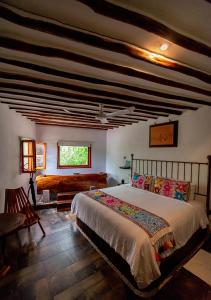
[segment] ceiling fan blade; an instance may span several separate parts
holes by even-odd
[[[64,111],[68,113],[70,113],[70,111],[68,109],[64,108],[63,109]]]
[[[108,118],[101,118],[100,122],[102,123],[100,124],[106,124],[110,122],[106,119]]]
[[[129,114],[134,113],[132,112],[136,109],[134,108],[136,107],[133,106],[129,107],[130,108],[114,111],[116,112],[108,113],[107,112],[106,117],[109,117],[107,118],[121,115]]]
[[[94,118],[98,120],[102,123],[100,124],[105,124],[109,123],[106,117],[97,116]]]

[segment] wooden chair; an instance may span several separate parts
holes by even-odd
[[[5,207],[4,212],[7,213],[23,213],[26,217],[26,219],[24,223],[21,228],[28,228],[33,225],[37,223],[38,223],[41,229],[44,236],[45,236],[45,232],[40,222],[40,218],[33,208],[22,186],[21,188],[13,189],[6,189],[5,192]]]

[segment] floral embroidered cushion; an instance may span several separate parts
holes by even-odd
[[[154,176],[150,175],[146,176],[145,175],[144,188],[146,190],[151,191],[152,189],[154,178]]]
[[[189,192],[190,186],[190,182],[178,181],[171,179],[164,179],[162,184],[162,188],[161,189],[160,194],[168,197],[173,198],[184,201],[187,201],[188,199]]]
[[[160,177],[156,177],[154,183],[152,191],[157,194],[160,194],[160,190],[161,191],[164,179],[165,178]]]
[[[132,181],[132,186],[138,188],[143,189],[144,187],[144,181],[145,179],[143,175],[141,175],[135,174],[134,176],[133,174]]]
[[[175,181],[174,189],[174,193],[173,198],[175,198],[179,200],[186,201],[188,200],[190,185],[190,183],[188,182],[179,181]]]
[[[174,198],[175,186],[175,182],[177,181],[170,179],[164,179],[163,182],[162,187],[160,191],[160,194],[168,197]]]

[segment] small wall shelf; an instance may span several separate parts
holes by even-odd
[[[125,169],[130,170],[132,168],[130,167],[121,166],[118,168],[122,169]]]

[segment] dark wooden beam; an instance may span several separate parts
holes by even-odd
[[[35,111],[39,113],[40,112],[45,112],[49,114],[54,113],[56,113],[58,116],[58,110],[54,108],[50,108],[50,109],[42,107],[40,108],[35,106],[29,107],[31,106],[26,106],[11,104],[11,106],[9,106],[9,108],[17,111],[23,114],[24,113],[27,111],[28,111],[31,113]],[[118,121],[126,124],[127,123],[136,123],[140,121],[144,121],[148,120],[146,118],[130,119],[129,119],[126,115],[124,120],[124,117],[120,118],[116,117],[112,118],[107,118],[110,120],[114,120],[114,122],[118,122]],[[73,113],[68,114],[67,112],[66,116],[72,116],[73,118],[76,117],[81,116],[86,118],[87,116],[90,117],[95,118],[97,115],[97,113],[89,111],[90,112],[81,112],[73,114]],[[62,115],[61,113],[60,116]]]
[[[64,101],[63,100],[59,98],[50,97],[45,94],[43,96],[41,95],[39,96],[38,94],[34,92],[30,93],[30,92],[28,93],[17,90],[15,92],[6,90],[0,89],[0,93],[2,98],[4,98],[4,95],[8,95],[8,93],[11,97],[22,96],[20,95],[25,96],[34,97],[34,99],[40,98],[39,99],[45,100],[45,99],[54,101],[56,98],[60,103]],[[136,108],[135,112],[142,116],[146,115],[146,117],[153,116],[156,118],[158,116],[166,116],[169,114],[165,112],[153,112],[142,109],[140,109],[136,107]],[[105,105],[112,108],[118,109],[125,108],[130,106],[132,105],[124,106],[120,106],[117,108],[116,105],[110,105],[108,106],[107,104]],[[80,105],[81,103],[80,101],[76,101],[71,99],[69,99],[67,103],[67,104],[71,104],[72,103]],[[90,104],[100,105],[98,104],[100,103],[94,103],[90,102]],[[66,105],[65,103],[64,106]],[[35,102],[36,104],[36,101]]]
[[[195,52],[205,55],[209,57],[211,56],[211,48],[205,44],[201,42],[195,40],[178,32],[163,24],[147,16],[137,12],[135,12],[117,5],[113,3],[103,0],[100,1],[96,0],[88,1],[90,0],[77,0],[90,8],[96,13],[109,18],[135,26],[139,28],[160,36],[163,38],[168,40],[182,47]]]
[[[45,119],[33,118],[27,118],[29,119],[36,122],[45,122],[54,123],[67,124],[73,125],[90,126],[97,127],[102,126],[102,124],[101,125],[100,121],[96,122],[88,121],[85,122],[81,121],[74,121],[56,120]],[[119,126],[124,126],[128,124],[114,124],[110,122],[109,123],[103,124],[104,125],[103,126],[108,127],[112,127],[117,128]],[[132,124],[131,122],[130,126]]]
[[[45,112],[49,112],[49,110],[42,110],[44,109],[40,110],[42,109],[40,108],[37,109],[36,107],[36,111]],[[31,107],[32,108],[27,108],[21,107],[21,109],[32,111],[35,110]],[[61,114],[62,113],[58,112],[58,110],[54,112],[57,114]],[[165,115],[163,115],[162,114],[162,113],[161,112],[160,116],[163,116]],[[159,116],[159,114],[158,112],[156,115]],[[167,117],[168,117],[168,115],[166,115],[164,116]],[[79,115],[78,113],[77,115]],[[81,116],[81,113],[80,114]]]
[[[22,104],[10,103],[5,101],[1,101],[1,102],[6,104],[10,104],[10,109],[17,109],[15,108],[24,109],[35,110],[35,108],[38,112],[39,110],[41,111],[52,112],[56,111],[54,112],[63,111],[55,107],[44,107],[39,105],[31,104],[33,105],[27,104]],[[97,116],[97,111],[90,110],[86,109],[88,110],[80,111],[78,114],[75,110],[76,115],[92,115]],[[68,115],[69,115],[69,113],[65,113]]]
[[[55,117],[53,116],[59,117],[66,118],[64,117],[70,116],[78,118],[83,118],[88,120],[92,119],[97,115],[90,115],[78,114],[80,115],[65,114],[60,112],[54,111],[49,111],[41,110],[26,108],[12,108],[14,109],[19,113],[26,117],[30,117],[30,116],[34,117],[38,116]],[[132,122],[130,123],[134,123],[142,121],[146,121],[148,119],[134,119],[132,120],[128,118],[125,120],[130,121]],[[108,119],[110,120],[121,121],[122,119],[115,117],[115,119]]]
[[[26,117],[30,120],[37,122],[43,122],[45,121],[54,122],[54,121],[62,123],[69,123],[64,119],[59,118],[41,117],[34,117],[23,114],[21,115],[25,117]],[[97,125],[101,124],[100,121],[94,120],[95,119],[89,120],[82,120],[74,119],[71,123],[83,124],[87,125],[88,124],[92,124]],[[117,122],[110,119],[109,120],[109,125],[112,126],[122,126],[131,125],[139,122]]]
[[[97,127],[91,126],[86,126],[80,125],[80,124],[76,126],[72,125],[69,125],[60,123],[44,122],[37,122],[35,123],[39,125],[52,126],[68,127],[77,128],[91,129],[102,130],[106,130],[115,128],[111,126],[110,127],[96,126]]]
[[[81,123],[88,122],[97,123],[98,125],[99,121],[100,120],[95,119],[95,116],[91,117],[83,116],[85,117],[71,116],[50,116],[35,114],[32,113],[27,115],[25,113],[24,116],[28,116],[26,117],[30,119],[34,119],[53,120],[65,121],[78,122],[83,122]],[[129,125],[133,123],[138,123],[138,121],[130,121],[126,119],[118,120],[113,118],[109,118],[109,123],[116,124],[116,125],[121,124],[127,124]],[[148,119],[144,119],[141,121],[145,121]]]
[[[98,98],[97,99],[93,97],[95,100],[92,101],[87,99],[88,100],[80,100],[83,99],[83,95],[80,95],[82,99],[77,99],[77,95],[75,100],[71,98],[65,98],[62,96],[56,97],[53,95],[50,97],[47,93],[43,96],[31,91],[30,92],[18,90],[14,91],[8,91],[1,89],[0,90],[0,97],[4,97],[9,99],[20,100],[24,101],[24,100],[36,103],[45,103],[45,99],[46,100],[59,105],[60,106],[67,107],[72,105],[73,104],[78,104],[78,106],[83,105],[91,105],[98,106],[100,102],[97,102]],[[125,102],[121,102],[121,104],[116,104],[111,101],[111,105],[109,101],[109,103],[104,103],[104,107],[108,108],[117,109],[126,108],[132,105]],[[27,99],[23,98],[21,99],[16,96],[27,97]]]
[[[39,112],[25,112],[24,115],[26,116],[30,116],[34,117],[38,116],[43,117],[41,116],[48,117],[56,117],[65,119],[72,118],[80,120],[80,119],[87,120],[91,120],[93,119],[93,115],[85,114],[87,115],[82,114],[72,113],[68,114],[58,113],[56,111],[56,115],[54,112],[50,112],[50,114],[47,112],[41,112],[37,111]],[[128,122],[135,123],[140,121],[144,121],[149,119],[149,117],[147,118],[134,118],[130,118],[130,116],[126,115],[123,117],[118,117],[108,118],[116,122]]]
[[[95,34],[85,31],[78,30],[78,28],[72,26],[70,27],[65,27],[60,23],[55,24],[50,20],[42,20],[34,19],[29,16],[24,16],[5,7],[1,7],[1,17],[6,20],[11,22],[16,25],[18,25],[38,31],[47,33],[61,38],[61,37],[91,46],[96,47],[101,49],[123,54],[136,59],[148,62],[149,63],[154,64],[156,63],[147,58],[146,50],[142,49],[135,45],[127,44],[119,40],[115,40],[103,35]],[[203,72],[181,64],[176,61],[172,62],[165,65],[166,64],[161,64],[158,66],[179,72],[197,78],[211,84],[211,76]]]
[[[88,122],[99,123],[99,120],[95,119],[95,117],[89,118],[85,116],[83,118],[79,118],[76,116],[72,116],[71,118],[65,117],[59,116],[61,117],[55,116],[43,116],[30,114],[26,115],[24,113],[24,116],[26,116],[30,119],[46,119],[51,120],[51,119],[55,120],[66,121],[72,121],[84,122]],[[138,123],[140,121],[147,121],[147,119],[135,120],[129,120],[126,118],[125,120],[123,119],[120,120],[112,118],[108,118],[109,122],[110,123],[118,125],[119,124],[126,125],[130,125],[134,123]]]
[[[41,56],[55,58],[59,58],[76,62],[93,67],[103,70],[111,71],[117,73],[131,77],[135,77],[141,79],[167,86],[174,87],[208,96],[211,96],[211,92],[207,90],[186,84],[181,82],[175,81],[154,75],[137,70],[133,69],[133,68],[115,64],[96,59],[76,53],[60,49],[42,46],[25,42],[18,40],[10,38],[5,37],[1,37],[0,42],[0,47],[7,49],[13,49],[11,50],[21,51],[28,54],[33,54]]]
[[[22,92],[23,91],[31,92],[35,93],[36,96],[38,94],[36,93],[41,93],[48,96],[50,95],[68,98],[69,96],[69,103],[77,103],[76,99],[77,100],[81,100],[78,102],[86,104],[88,103],[92,104],[95,102],[96,105],[99,105],[100,103],[105,104],[116,104],[120,105],[122,104],[127,107],[132,106],[130,105],[135,105],[137,112],[139,111],[146,112],[144,113],[149,112],[151,115],[153,111],[156,112],[162,112],[166,114],[181,114],[181,110],[172,109],[163,107],[159,107],[151,106],[149,101],[149,105],[142,105],[141,103],[137,103],[126,101],[121,101],[116,99],[100,98],[96,98],[91,96],[80,94],[75,94],[68,92],[61,91],[50,89],[32,86],[24,85],[25,84],[6,83],[2,83],[0,82],[0,91],[4,91],[5,93],[5,90],[1,89],[2,88],[8,88],[10,93],[10,89],[16,89]],[[71,101],[74,99],[74,102]],[[82,100],[82,99],[86,99],[87,100]]]
[[[52,122],[57,122],[67,124],[73,124],[89,125],[93,124],[94,125],[99,125],[100,123],[100,121],[94,120],[94,119],[90,121],[91,120],[76,120],[78,119],[69,120],[58,118],[52,118],[34,117],[26,117],[29,119],[36,122],[42,121],[45,122],[47,121]],[[134,123],[128,122],[114,122],[113,120],[109,120],[109,122],[107,125],[113,126],[115,127],[128,125],[132,125]]]
[[[45,96],[40,96],[36,94],[33,94],[21,92],[17,91],[17,92],[8,91],[8,92],[4,91],[4,92],[0,90],[0,99],[2,98],[10,100],[19,101],[23,101],[35,103],[45,104],[49,103],[44,100],[52,101],[50,103],[59,104],[64,107],[70,106],[70,108],[72,104],[78,104],[79,107],[82,104],[91,105],[95,105],[96,107],[96,102],[91,102],[84,101],[86,102],[75,101],[70,99],[68,100],[60,98],[56,98]],[[129,105],[122,103],[122,105],[118,105],[108,104],[104,105],[105,110],[108,108],[117,109],[115,110],[122,109],[129,107]],[[135,114],[137,115],[137,111],[139,116],[149,118],[157,118],[155,113],[155,116],[151,113],[147,113],[149,114],[144,113],[140,110],[136,108]],[[17,98],[17,96],[25,97],[28,99],[22,98]],[[42,101],[38,100],[36,99],[41,99]],[[63,105],[60,103],[64,103]]]
[[[78,127],[78,126],[86,128],[88,127],[97,128],[102,128],[100,127],[107,128],[118,128],[120,126],[126,126],[123,124],[111,124],[109,123],[105,124],[101,124],[100,121],[98,123],[88,122],[84,123],[79,121],[78,122],[76,121],[70,122],[72,121],[67,122],[63,121],[51,120],[43,120],[33,119],[33,120],[27,117],[30,120],[37,123],[45,123],[58,124],[69,125],[73,126]]]
[[[181,112],[176,111],[176,112],[171,110],[167,110],[164,108],[150,107],[149,111],[158,111],[156,112],[162,111],[160,112],[164,111],[169,113],[170,114],[174,114],[179,115],[183,113]],[[23,105],[15,104],[14,103],[11,105],[16,106],[24,107],[39,108],[37,109],[41,108],[45,108],[39,105],[31,104],[33,105],[21,104]],[[5,101],[1,101],[2,103],[9,104],[9,102]],[[58,108],[55,108],[57,110],[58,112]],[[53,108],[49,108],[52,109],[53,109]],[[47,110],[47,107],[46,108]]]
[[[61,91],[49,89],[39,87],[39,88],[32,86],[27,86],[23,84],[8,83],[4,82],[0,82],[0,88],[19,89],[19,90],[30,91],[40,93],[46,93],[52,95],[68,97],[73,98],[73,96],[74,95],[68,92]],[[176,114],[178,115],[182,113],[181,111],[164,107],[154,106],[147,105],[143,105],[140,103],[141,104],[136,103],[135,106],[140,109],[151,112],[151,111],[160,112],[165,112],[171,114]],[[101,103],[105,104],[109,102],[110,103],[109,99],[105,98],[98,98],[96,102],[97,104]],[[74,96],[77,100],[78,95],[81,98],[93,100],[93,97],[84,95],[85,96],[76,94]],[[118,100],[113,100],[112,98],[112,102],[114,101],[117,103]],[[131,102],[129,106],[131,106]]]
[[[27,100],[25,100],[17,99],[19,100],[7,98],[9,99],[7,101],[5,97],[1,99],[1,95],[0,98],[0,102],[4,104],[13,105],[17,105],[25,107],[36,107],[50,109],[56,109],[58,112],[58,108],[65,113],[62,114],[73,115],[77,116],[81,114],[93,114],[93,113],[97,115],[99,112],[99,108],[97,107],[94,108],[89,106],[80,108],[80,104],[78,107],[72,107],[70,106],[66,107],[63,105],[53,104]],[[150,118],[150,116],[145,116],[140,115],[137,113],[133,112],[133,114],[131,114],[123,116],[119,116],[113,117],[120,120],[123,119],[127,118],[128,120],[135,121],[143,120],[147,118]],[[65,112],[63,108],[65,108],[64,107],[69,109],[70,111],[69,113]],[[112,111],[107,111],[106,107],[104,110],[105,114]],[[38,104],[40,105],[35,105]]]
[[[59,88],[66,89],[69,91],[74,91],[90,95],[94,95],[94,97],[99,96],[104,97],[108,97],[112,98],[112,100],[116,99],[120,101],[120,100],[124,100],[130,102],[134,102],[134,104],[143,103],[143,104],[161,106],[169,107],[177,109],[184,109],[197,110],[197,107],[195,107],[188,105],[172,103],[149,99],[144,99],[139,97],[131,96],[114,92],[85,87],[84,86],[80,86],[73,84],[59,82],[57,81],[42,79],[26,75],[2,72],[0,70],[0,78],[4,79],[8,79],[8,83],[12,80],[16,80],[17,84],[21,84],[22,80],[30,83],[34,86],[34,84],[42,85],[46,85],[49,88],[57,87]],[[211,107],[211,103],[210,101],[210,105]]]
[[[36,122],[37,125],[50,126],[68,127],[75,128],[77,129],[78,128],[88,129],[103,130],[113,129],[113,127],[107,128],[100,126],[102,127],[98,126],[100,127],[84,126],[77,125],[79,126],[68,125],[62,124],[56,123],[58,124],[46,122]]]
[[[44,66],[34,64],[16,60],[3,58],[0,57],[0,62],[4,63],[23,68],[24,69],[35,71],[45,74],[59,77],[72,80],[76,80],[82,82],[81,84],[82,86],[83,82],[90,83],[98,85],[106,85],[110,87],[119,87],[125,90],[133,91],[163,98],[168,99],[180,101],[184,101],[190,103],[203,105],[207,105],[208,101],[202,99],[190,98],[183,96],[176,95],[158,91],[130,85],[123,83],[95,78],[79,74],[66,72],[64,71],[58,70]]]
[[[8,104],[20,104],[24,105],[29,106],[28,104],[34,105],[33,104],[33,103],[38,104],[47,108],[50,106],[53,106],[61,109],[62,110],[66,109],[73,110],[71,109],[79,111],[82,109],[90,109],[93,111],[99,112],[99,108],[97,104],[96,106],[96,103],[88,103],[81,105],[81,103],[73,102],[62,103],[62,99],[61,101],[56,101],[46,102],[44,98],[42,101],[35,99],[24,99],[16,98],[5,96],[1,96],[1,91],[0,94],[0,102]],[[109,113],[107,112],[112,112],[115,108],[112,107],[112,111],[110,108],[109,110],[107,106],[104,106],[104,112]],[[117,108],[120,109],[122,108]]]

